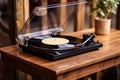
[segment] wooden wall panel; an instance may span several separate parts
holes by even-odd
[[[22,28],[29,15],[29,0],[16,0],[15,3],[15,9],[16,17],[15,15],[16,19],[16,25],[18,29],[18,31]]]
[[[119,29],[120,31],[120,23],[119,25],[120,21],[120,4],[119,4],[117,9],[116,22],[116,29]]]
[[[77,8],[76,16],[75,21],[75,26],[74,30],[76,31],[83,30],[85,26],[84,27],[85,21],[85,4],[81,4],[76,6]]]
[[[23,8],[24,4],[23,1],[25,0],[16,0],[15,4],[16,8],[15,6],[16,19],[16,25],[18,29],[18,32],[22,27],[22,26],[24,23],[24,13],[23,15],[24,11]]]
[[[66,18],[67,13],[66,15],[67,9],[66,7],[61,7],[59,11],[60,11],[59,16],[59,24],[61,28],[62,26],[65,31],[66,27],[66,24],[63,23],[65,22],[67,17]],[[60,4],[65,3],[68,1],[66,0],[59,0],[59,2]]]
[[[47,29],[49,27],[45,26],[46,23],[47,25],[47,15],[46,15],[44,16],[43,17],[40,23],[41,24],[43,25],[42,28],[43,29]],[[47,4],[47,0],[39,0],[40,7],[41,6],[47,6],[48,2]]]
[[[90,28],[96,27],[95,26],[95,21],[96,13],[94,11],[93,13],[91,13],[90,18],[90,22],[89,25],[90,23]],[[91,0],[91,2],[90,9],[93,10],[91,9],[96,8],[96,0]]]
[[[29,15],[29,0],[22,0],[24,1],[24,5],[23,7],[24,13],[23,12],[24,15],[24,19],[23,17],[24,21],[24,22],[28,19]]]
[[[9,29],[9,33],[8,33],[10,41],[10,45],[13,44],[17,43],[16,42],[15,40],[16,36],[16,30],[15,19],[14,6],[15,8],[14,4],[14,0],[8,0],[8,4],[7,9],[8,7],[8,13],[7,11],[8,15],[8,21]]]

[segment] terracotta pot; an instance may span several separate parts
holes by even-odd
[[[111,19],[102,19],[96,18],[95,21],[95,33],[98,34],[105,35],[110,33]]]

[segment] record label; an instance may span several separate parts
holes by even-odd
[[[58,45],[65,44],[69,43],[69,40],[64,38],[54,37],[56,38],[50,38],[44,39],[43,38],[42,43],[49,45]]]

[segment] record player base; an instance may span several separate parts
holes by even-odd
[[[27,47],[22,45],[18,45],[22,48],[22,51],[28,52],[30,54],[40,57],[44,58],[51,61],[62,59],[68,57],[79,54],[82,54],[86,52],[97,50],[104,45],[100,44],[102,43],[95,43],[94,45],[85,47],[75,48],[65,51],[61,51],[63,52],[61,53],[54,51],[48,51],[37,49],[33,49],[35,48]]]

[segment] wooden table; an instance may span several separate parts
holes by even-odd
[[[14,69],[17,69],[32,75],[32,76],[37,78],[39,80],[72,80],[80,78],[105,69],[115,66],[120,64],[120,31],[118,30],[112,30],[110,35],[97,35],[95,39],[96,40],[98,40],[103,43],[103,47],[98,50],[90,52],[87,52],[87,53],[74,56],[60,60],[56,61],[49,61],[32,55],[25,52],[22,52],[18,46],[16,45],[5,47],[4,47],[0,49],[2,65],[2,80],[13,80],[12,77],[13,77],[12,73]],[[85,33],[90,33],[95,31],[93,29],[89,29],[84,31],[76,32],[68,34],[69,35],[75,36],[81,38],[82,34]]]

